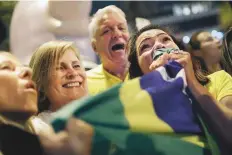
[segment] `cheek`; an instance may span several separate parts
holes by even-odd
[[[1,76],[0,74],[0,87],[8,91],[12,91],[13,92],[17,90],[18,86],[18,81],[19,83],[18,79],[19,81],[18,77],[14,76],[15,75],[11,75]],[[8,92],[9,94],[11,93],[9,92]]]
[[[49,89],[48,87],[49,90],[47,91],[51,91],[49,92],[59,89],[62,85],[62,79],[61,74],[57,74],[52,76],[49,78]]]
[[[130,40],[129,39],[129,33],[125,33],[124,32],[123,37],[125,40],[126,41]]]
[[[102,38],[100,38],[102,39],[98,41],[97,50],[97,51],[101,52],[106,50],[104,49],[107,49],[109,44],[109,39],[106,37]]]
[[[1,109],[7,109],[11,107],[11,106],[16,107],[18,106],[16,105],[13,104],[17,104],[19,95],[20,95],[18,89],[19,91],[18,79],[16,77],[10,76],[1,76],[0,74],[0,100],[1,106],[0,104]]]
[[[84,81],[86,80],[87,76],[85,70],[82,69],[80,74],[81,74],[82,77]]]
[[[102,36],[101,40],[99,40],[101,45],[103,45],[103,46],[107,44],[110,40],[111,39],[111,35],[109,34]]]
[[[139,56],[138,61],[139,61],[139,65],[140,67],[144,74],[145,73],[149,72],[149,66],[150,66],[152,62],[152,58],[151,57],[150,52],[147,52],[143,53],[143,54]]]
[[[168,48],[174,48],[179,49],[179,47],[173,42],[169,42],[167,45]]]

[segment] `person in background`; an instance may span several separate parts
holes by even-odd
[[[0,137],[0,154],[29,154],[42,155],[40,146],[38,140],[34,135],[43,132],[48,134],[52,129],[48,125],[38,118],[37,119],[36,115],[38,111],[37,102],[37,94],[36,87],[35,83],[31,80],[32,74],[31,69],[22,65],[17,58],[8,52],[1,51],[0,54],[0,111],[0,128],[1,132]]]
[[[39,112],[40,112],[39,117],[46,122],[50,121],[52,113],[56,111],[66,104],[74,100],[76,100],[88,95],[87,82],[86,78],[86,74],[81,62],[78,50],[74,46],[72,42],[56,41],[50,41],[40,46],[34,53],[31,60],[29,65],[32,69],[32,79],[37,85],[37,89],[39,93],[39,102],[38,100]]]
[[[165,28],[154,25],[150,25],[143,28],[133,35],[130,40],[128,46],[129,57],[128,57],[131,64],[129,70],[129,74],[131,79],[142,76],[155,70],[159,67],[167,63],[171,60],[173,60],[181,64],[185,71],[188,87],[190,91],[196,100],[199,104],[201,109],[209,119],[208,120],[211,125],[211,130],[216,131],[221,140],[225,142],[224,144],[228,144],[228,146],[232,144],[230,131],[232,128],[231,124],[232,108],[232,79],[229,74],[222,70],[206,76],[199,70],[194,66],[197,64],[193,64],[191,59],[191,55],[187,52],[180,50],[176,43],[173,40],[169,32]],[[165,53],[154,61],[152,56],[159,48],[171,48],[178,49],[178,51],[169,53],[171,54]],[[211,48],[218,51],[220,45],[216,46],[216,45]],[[194,141],[198,141],[201,139],[191,139]],[[224,145],[222,147],[228,147]]]
[[[37,113],[38,110],[36,102],[37,100],[37,95],[36,86],[31,78],[32,74],[31,70],[27,67],[23,66],[14,56],[7,52],[0,52],[0,83],[1,81],[0,94],[0,124],[11,124],[18,127],[30,132],[34,133],[35,131],[30,118]]]
[[[128,68],[129,64],[127,58],[128,57],[125,49],[127,43],[129,39],[129,34],[128,27],[124,12],[120,9],[115,6],[111,5],[97,11],[93,17],[89,25],[89,29],[90,37],[93,49],[100,58],[102,64],[95,68],[87,72],[87,76],[89,89],[90,94],[93,95],[103,91],[117,84],[122,82],[127,79],[128,72]]]
[[[193,63],[194,63],[198,64],[198,68],[201,68],[202,72],[206,75],[212,74],[213,73],[222,69],[220,64],[221,56],[222,46],[219,40],[213,37],[209,32],[203,31],[198,31],[194,33],[190,39],[189,46],[189,51],[193,57]]]

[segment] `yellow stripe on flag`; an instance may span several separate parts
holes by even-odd
[[[140,88],[140,83],[139,79],[135,79],[124,83],[120,89],[120,99],[124,107],[124,113],[129,123],[130,129],[135,132],[140,131],[138,132],[148,133],[152,132],[165,133],[172,133],[174,132],[172,128],[166,123],[163,121],[156,115],[153,104],[152,99],[148,93]]]
[[[128,121],[129,122],[130,130],[134,132],[151,133],[155,133],[153,132],[167,134],[171,136],[177,137],[183,140],[197,145],[203,147],[205,147],[203,139],[199,138],[201,137],[197,135],[185,134],[178,134],[174,133],[173,129],[165,122],[163,121],[156,115],[153,104],[152,99],[148,93],[144,90],[143,91],[140,87],[139,79],[135,79],[124,83],[120,89],[120,99],[124,107],[124,114]]]

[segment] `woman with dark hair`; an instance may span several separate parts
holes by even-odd
[[[198,103],[198,108],[196,109],[204,112],[208,119],[207,121],[210,125],[210,130],[217,132],[217,137],[224,142],[223,146],[228,148],[232,143],[232,135],[227,133],[230,133],[232,129],[231,123],[232,109],[232,80],[231,76],[224,71],[219,71],[212,74],[208,76],[204,76],[200,69],[196,67],[196,64],[193,64],[189,53],[181,50],[174,41],[167,29],[158,26],[150,25],[143,28],[133,35],[130,40],[128,44],[130,66],[129,70],[130,78],[132,79],[143,75],[153,71],[162,66],[166,64],[170,61],[175,61],[181,65],[184,69],[187,81],[188,87],[191,93]],[[163,52],[163,54],[156,59],[154,59],[154,55],[161,49],[167,49],[169,48],[176,49],[172,52]]]
[[[175,37],[171,34],[170,30],[164,27],[161,27],[157,25],[150,25],[145,27],[132,36],[128,44],[129,52],[129,56],[128,58],[131,64],[132,64],[129,69],[129,74],[131,79],[134,78],[139,77],[145,74],[142,72],[140,67],[138,63],[137,52],[135,44],[136,44],[136,39],[144,32],[153,29],[158,29],[163,31],[169,35],[170,39],[172,39],[172,40],[175,45],[174,47],[177,47],[178,45],[178,49],[182,50],[186,50],[184,48],[184,46],[179,46],[179,43]],[[204,76],[204,75],[201,70],[202,69],[197,66],[198,65],[194,65],[193,67],[195,72],[195,74],[197,78],[201,84],[205,84],[208,82],[208,78]],[[165,46],[161,45],[162,47],[160,48],[163,48]],[[173,47],[172,45],[171,47]]]
[[[220,62],[221,56],[221,44],[219,40],[215,38],[208,32],[202,30],[194,33],[193,34],[188,45],[189,49],[188,50],[192,56],[193,63],[195,63],[198,68],[202,70],[202,73],[207,76],[208,75],[220,70],[221,70],[221,66]]]
[[[230,28],[225,34],[223,38],[223,46],[222,61],[222,67],[225,71],[231,75],[232,75],[232,28]]]

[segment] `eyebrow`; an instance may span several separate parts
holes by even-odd
[[[110,26],[108,25],[104,26],[106,25],[104,25],[98,29],[103,30],[106,28],[110,28]],[[127,25],[123,22],[121,22],[116,25],[118,26],[125,26]]]
[[[75,64],[77,63],[80,64],[80,61],[74,60],[70,63]],[[60,61],[62,62],[58,62],[58,65],[62,64],[61,65],[66,64],[67,63]]]
[[[143,45],[145,41],[153,37],[147,37],[147,38],[143,40],[140,44],[138,49],[140,50],[142,45]],[[167,33],[161,33],[155,36],[156,37],[157,37],[161,35],[166,35],[170,37]]]
[[[1,62],[0,65],[5,64],[9,64],[13,65],[20,66],[20,65],[9,60],[5,60]]]

